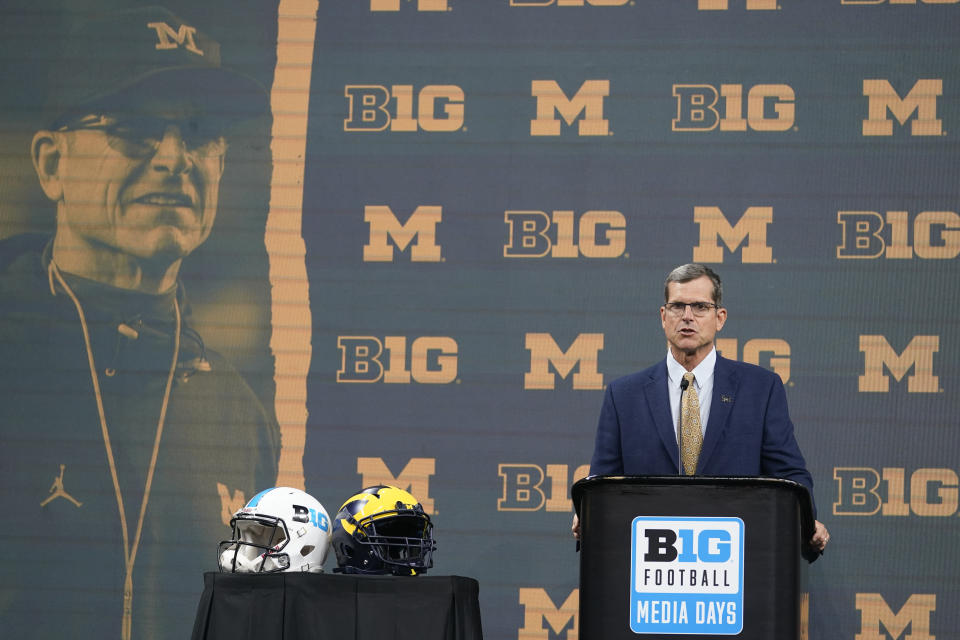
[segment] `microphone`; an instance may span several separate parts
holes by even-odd
[[[681,430],[682,420],[682,414],[683,396],[689,385],[689,380],[685,377],[681,379],[680,386],[681,390],[680,399],[680,403],[678,409],[677,442],[678,444],[678,474],[682,476],[684,473],[683,467],[682,436]]]

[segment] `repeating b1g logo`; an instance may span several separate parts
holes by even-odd
[[[435,132],[451,132],[460,130],[464,124],[465,93],[457,85],[426,85],[415,94],[413,85],[393,85],[389,87],[378,85],[346,85],[344,92],[348,102],[348,114],[344,121],[344,131],[351,132],[391,131],[414,132],[418,131]]]
[[[630,624],[632,632],[646,634],[696,634],[737,635],[743,630],[743,554],[744,522],[738,517],[658,517],[640,516],[633,519],[631,554],[631,601]]]

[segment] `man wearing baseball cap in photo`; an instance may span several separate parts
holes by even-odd
[[[51,85],[46,127],[34,135],[30,154],[43,192],[56,206],[56,228],[53,236],[19,235],[0,241],[0,361],[3,365],[0,405],[0,476],[4,489],[2,546],[17,552],[11,569],[0,573],[0,618],[9,637],[183,638],[189,633],[202,585],[202,572],[216,567],[212,550],[228,529],[229,514],[259,487],[275,485],[280,435],[274,419],[235,370],[209,349],[188,323],[188,308],[180,274],[182,261],[207,239],[213,228],[232,124],[266,112],[266,92],[254,79],[220,65],[219,44],[194,25],[157,6],[98,15],[78,23],[67,39]]]

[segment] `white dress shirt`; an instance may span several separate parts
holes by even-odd
[[[700,409],[700,421],[702,434],[705,434],[712,400],[712,393],[714,378],[714,370],[717,356],[715,346],[710,352],[692,371],[695,377],[693,384],[697,391]],[[679,436],[679,407],[681,399],[681,383],[683,376],[687,371],[674,357],[668,348],[666,360],[668,375],[668,382],[669,398],[674,427]]]

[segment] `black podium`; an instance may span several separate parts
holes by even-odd
[[[208,572],[204,574],[204,589],[199,603],[191,640],[367,640],[483,640],[478,597],[479,586],[475,579],[457,576],[426,576],[408,577],[294,573],[281,573],[265,575]]]
[[[581,523],[579,626],[581,640],[635,640],[649,634],[656,637],[718,639],[733,636],[745,640],[799,640],[805,564],[818,556],[806,543],[815,531],[811,503],[806,488],[792,481],[762,478],[614,476],[594,476],[575,482],[571,495]]]

